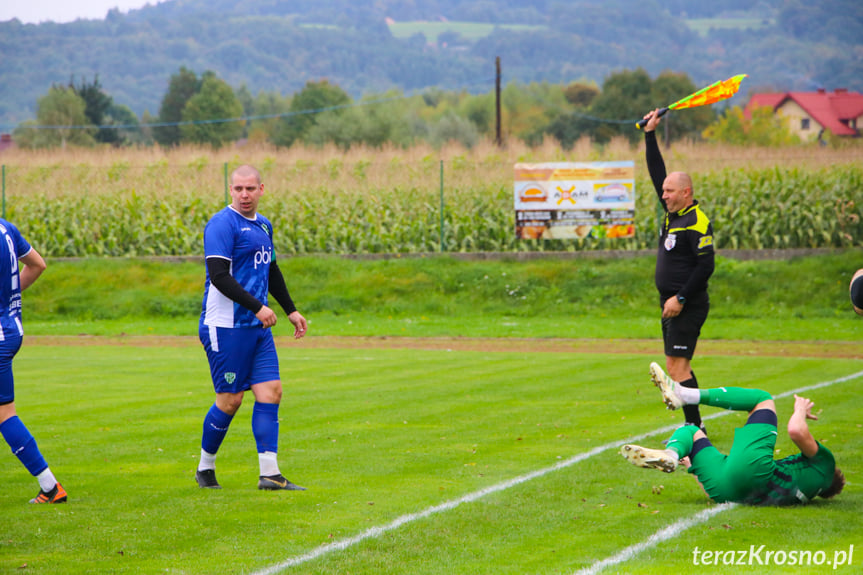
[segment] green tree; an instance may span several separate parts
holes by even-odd
[[[279,116],[288,113],[290,108],[290,99],[282,96],[277,92],[270,92],[260,91],[254,99],[251,115],[263,118],[253,120],[249,123],[248,134],[249,139],[253,141],[274,141],[280,121]]]
[[[61,147],[65,148],[67,144],[79,146],[94,146],[93,129],[81,127],[91,125],[85,113],[86,105],[83,99],[75,93],[74,89],[62,86],[52,86],[47,94],[38,99],[37,108],[37,120],[23,123],[14,132],[15,139],[22,148],[44,148]],[[42,126],[39,130],[33,126]]]
[[[760,106],[753,109],[749,118],[744,115],[743,111],[738,105],[726,110],[724,114],[715,122],[705,129],[703,135],[706,140],[737,145],[766,146],[771,147],[798,144],[800,141],[798,136],[791,131],[789,120],[775,113],[771,106]]]
[[[117,126],[116,128],[112,128],[116,133],[116,139],[114,145],[126,146],[136,144],[143,145],[152,143],[152,138],[142,130],[141,125],[137,117],[134,113],[128,106],[116,103],[112,103],[107,112],[103,121],[106,125]]]
[[[178,145],[181,140],[180,126],[174,125],[182,121],[183,111],[187,103],[200,89],[201,83],[194,72],[182,66],[178,73],[171,76],[168,90],[162,100],[157,121],[161,124],[173,124],[165,126],[157,126],[153,128],[154,137],[161,146],[168,147]]]
[[[207,144],[217,147],[240,138],[243,133],[244,121],[217,121],[241,118],[244,112],[242,104],[228,84],[210,72],[204,74],[200,91],[189,99],[183,110],[182,118],[184,122],[193,122],[180,126],[181,136],[184,141],[201,144]]]
[[[630,121],[640,119],[647,111],[660,106],[653,103],[651,95],[652,80],[643,68],[630,71],[626,70],[612,74],[603,83],[602,91],[591,107],[591,113],[605,122],[596,122],[591,135],[596,142],[604,143],[616,136],[624,136],[634,143],[642,136]]]
[[[109,124],[108,118],[109,112],[113,105],[113,98],[104,92],[97,73],[92,83],[87,83],[86,79],[82,78],[81,83],[76,86],[71,79],[68,87],[85,101],[85,114],[91,124],[99,127],[94,136],[96,141],[101,143],[118,144],[120,137],[116,129],[101,127]]]
[[[668,137],[669,141],[674,141],[686,138],[699,138],[704,129],[716,118],[711,106],[704,106],[672,112],[665,116],[659,129]],[[653,82],[651,88],[651,100],[656,103],[656,107],[666,106],[699,90],[692,81],[685,73],[663,72]],[[648,111],[644,110],[642,115]]]
[[[573,82],[564,89],[564,97],[568,102],[577,108],[585,108],[589,107],[601,92],[597,86],[591,83],[579,82]]]
[[[279,146],[290,146],[305,136],[317,122],[317,115],[329,108],[343,106],[351,102],[350,96],[341,88],[325,79],[318,82],[309,81],[292,99],[289,110],[293,114],[281,120],[274,136],[273,143]],[[338,115],[342,110],[329,110]]]

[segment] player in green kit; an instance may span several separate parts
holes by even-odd
[[[814,404],[808,399],[795,395],[794,411],[786,427],[791,439],[801,453],[777,460],[773,456],[778,433],[776,409],[771,395],[764,390],[733,387],[706,389],[685,388],[666,375],[656,362],[650,365],[651,380],[661,390],[663,399],[669,409],[678,409],[685,405],[700,404],[751,413],[745,425],[735,430],[733,445],[728,455],[720,453],[701,430],[693,425],[684,425],[676,430],[663,450],[624,444],[620,453],[635,466],[673,472],[685,457],[689,460],[689,472],[695,475],[709,497],[719,503],[728,501],[756,505],[787,505],[808,503],[817,496],[831,498],[843,490],[845,479],[830,450],[815,440],[808,428],[807,419],[818,419],[810,412]]]

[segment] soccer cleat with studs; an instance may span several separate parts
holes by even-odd
[[[662,393],[662,398],[664,402],[669,410],[675,410],[680,408],[684,405],[683,401],[677,393],[675,388],[680,384],[668,376],[657,363],[653,362],[650,365],[650,377],[655,386],[659,388]]]
[[[303,491],[307,489],[294,484],[280,474],[269,476],[259,476],[258,490],[280,490]]]
[[[676,469],[678,462],[669,450],[660,450],[647,448],[636,445],[628,444],[621,447],[620,454],[631,463],[639,467],[659,469],[667,473],[672,473]]]
[[[30,503],[37,504],[47,503],[52,504],[65,503],[67,500],[67,494],[63,487],[58,483],[55,484],[54,488],[47,492],[40,490],[40,493],[34,498],[30,500]]]
[[[196,480],[200,488],[217,489],[222,489],[216,478],[214,469],[196,470]]]

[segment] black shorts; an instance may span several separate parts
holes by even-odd
[[[682,311],[677,317],[662,319],[662,331],[666,356],[692,358],[701,329],[708,315],[709,309],[709,295],[705,292],[687,300]],[[665,304],[665,299],[660,297],[661,306]]]

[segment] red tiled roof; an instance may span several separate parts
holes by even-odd
[[[10,148],[14,147],[14,142],[11,137],[11,134],[2,134],[0,137],[0,152]]]
[[[775,111],[788,100],[794,101],[816,121],[825,128],[834,134],[845,136],[854,136],[859,134],[857,130],[849,127],[840,120],[846,121],[863,116],[863,94],[841,90],[830,92],[820,90],[816,92],[794,92],[759,94],[753,95],[744,112],[746,118],[750,117],[751,109],[755,106],[771,106]]]

